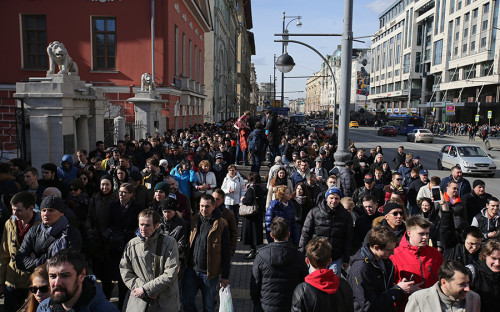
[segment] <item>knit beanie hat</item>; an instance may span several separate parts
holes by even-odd
[[[386,215],[392,211],[394,209],[402,209],[402,208],[399,204],[395,203],[386,203],[384,207],[383,208],[383,214]]]
[[[64,208],[64,204],[62,199],[60,197],[52,196],[54,195],[50,195],[46,197],[45,197],[41,203],[40,209],[49,208],[50,208],[63,212]]]
[[[333,185],[330,189],[329,188],[325,194],[325,199],[330,195],[335,193],[339,195],[342,199],[342,193],[340,189],[334,186]]]
[[[479,185],[484,186],[485,184],[486,183],[482,180],[479,179],[475,180],[474,180],[473,184],[473,188],[474,188]]]
[[[161,190],[165,192],[165,194],[168,194],[170,191],[169,185],[165,182],[160,182],[155,185],[154,189],[155,193],[157,190]]]
[[[108,180],[111,184],[111,189],[113,189],[113,177],[111,175],[105,174],[107,175],[103,175],[100,179],[100,181],[104,180]]]
[[[169,210],[178,211],[178,204],[177,200],[171,197],[166,197],[166,199],[162,201],[159,205],[159,207],[162,211],[165,210]]]

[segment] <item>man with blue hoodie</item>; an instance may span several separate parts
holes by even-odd
[[[59,179],[68,185],[71,181],[77,177],[78,172],[78,168],[74,167],[73,162],[72,156],[68,154],[65,154],[62,158],[61,165],[57,168],[57,172]]]

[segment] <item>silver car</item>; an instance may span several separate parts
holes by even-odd
[[[407,141],[410,142],[416,142],[414,143],[421,142],[427,142],[432,143],[434,139],[434,135],[430,130],[424,129],[414,129],[407,134]]]
[[[500,148],[500,132],[498,133],[497,133],[493,136],[488,136],[485,140],[485,146],[487,150],[491,150],[493,148]]]
[[[437,161],[437,165],[438,169],[450,168],[456,165],[460,165],[463,173],[470,174],[485,174],[490,177],[495,176],[496,165],[492,158],[483,150],[479,147],[475,145],[459,144],[447,144],[449,145],[444,145],[439,153],[439,157]]]

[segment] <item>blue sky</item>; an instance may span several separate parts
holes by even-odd
[[[302,16],[302,27],[298,28],[295,25],[296,21],[291,22],[288,27],[289,33],[343,33],[343,20],[344,0],[252,0],[253,31],[255,35],[256,55],[252,56],[252,61],[255,65],[257,74],[257,83],[269,82],[273,72],[273,57],[281,55],[281,43],[275,43],[275,33],[282,33],[282,14],[285,10],[287,16]],[[354,37],[372,35],[378,28],[378,14],[395,1],[391,0],[354,0],[353,27]],[[292,71],[285,76],[309,76],[318,71],[322,61],[318,55],[308,48],[291,42],[288,47],[288,52],[294,59],[296,65]],[[293,39],[307,43],[315,48],[324,55],[333,53],[341,42],[341,37],[293,37]],[[285,95],[291,99],[305,97],[305,86],[307,79],[296,78],[294,79],[285,79]],[[281,91],[281,73],[276,71],[277,98]],[[371,41],[367,38],[364,43],[354,43],[353,47],[370,47]],[[304,91],[300,93],[293,91]]]

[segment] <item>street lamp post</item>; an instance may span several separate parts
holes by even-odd
[[[283,33],[288,33],[288,27],[291,22],[295,20],[297,20],[296,26],[300,28],[302,25],[301,20],[302,16],[286,16],[286,12],[283,12],[283,27],[282,29]],[[284,106],[284,74],[289,71],[284,71],[280,70],[281,72],[281,106]],[[286,47],[287,43],[286,42],[282,42],[282,56],[288,53],[286,51]],[[286,19],[288,18],[292,19],[286,25]]]

